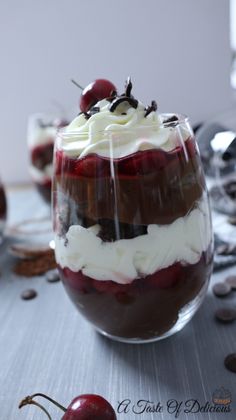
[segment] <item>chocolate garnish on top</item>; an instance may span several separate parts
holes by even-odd
[[[116,98],[112,101],[112,102],[109,108],[110,112],[114,112],[120,104],[124,103],[126,102],[130,104],[130,106],[136,109],[138,106],[138,100],[134,99],[136,98],[125,96],[121,96]]]
[[[124,97],[125,96],[131,97],[131,92],[133,85],[132,87],[132,83],[131,80],[130,75],[127,79],[125,86],[125,93]]]
[[[167,118],[162,122],[165,124],[170,124],[170,126],[175,126],[179,119],[178,118],[176,115],[174,115],[170,116],[169,118]],[[171,124],[172,123],[174,124]]]
[[[154,111],[154,113],[157,109],[157,105],[156,101],[153,100],[151,103],[151,105],[145,108],[145,112],[144,117],[147,117],[150,113]]]
[[[138,100],[135,99],[133,95],[131,95],[132,85],[131,79],[129,76],[125,84],[125,92],[119,96],[116,96],[111,103],[110,107],[109,108],[110,112],[114,112],[120,104],[125,103],[127,103],[132,107],[136,109],[138,106]],[[121,114],[125,113],[124,112],[123,108]]]

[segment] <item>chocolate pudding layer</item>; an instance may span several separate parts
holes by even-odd
[[[178,262],[151,275],[134,280],[131,284],[124,285],[109,281],[98,281],[83,275],[81,271],[76,273],[67,268],[62,269],[59,267],[63,282],[70,297],[80,312],[97,328],[116,338],[147,340],[164,335],[176,324],[182,311],[200,294],[202,288],[206,287],[211,274],[212,256],[210,248],[207,252],[203,253],[197,264],[183,266]]]

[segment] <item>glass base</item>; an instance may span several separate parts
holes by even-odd
[[[208,286],[208,282],[206,282],[199,294],[195,299],[183,307],[179,314],[178,320],[174,326],[170,330],[164,334],[147,339],[142,339],[138,337],[136,338],[125,338],[109,334],[107,332],[100,329],[96,327],[94,327],[97,332],[106,337],[115,341],[130,344],[139,344],[152,343],[169,337],[176,333],[184,328],[184,327],[191,319],[197,311],[204,299]]]

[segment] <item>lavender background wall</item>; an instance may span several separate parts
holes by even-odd
[[[59,103],[73,115],[76,111],[79,93],[69,80],[73,76],[83,85],[98,77],[105,77],[111,79],[121,90],[126,76],[131,75],[135,86],[134,91],[137,96],[146,103],[155,98],[158,102],[162,111],[179,111],[190,115],[192,123],[209,117],[232,105],[233,97],[230,86],[229,5],[229,1],[215,0],[98,0],[43,0],[39,1],[25,0],[9,0],[0,2],[0,119],[1,125],[0,172],[5,182],[19,182],[29,180],[27,165],[26,129],[28,114],[35,112],[56,110],[55,103]]]

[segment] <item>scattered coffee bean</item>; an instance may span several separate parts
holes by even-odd
[[[60,277],[57,269],[53,270],[51,270],[46,273],[46,278],[47,282],[52,283],[54,283],[60,281]]]
[[[232,308],[221,308],[217,310],[216,309],[215,315],[216,319],[221,322],[224,323],[230,323],[236,320],[236,309]]]
[[[236,275],[232,275],[228,276],[225,280],[226,283],[229,284],[232,290],[236,290]]]
[[[232,372],[236,373],[236,353],[231,353],[233,354],[230,354],[225,358],[224,363],[225,367]]]
[[[37,292],[33,289],[28,289],[24,291],[21,294],[21,298],[24,300],[29,300],[33,299],[37,296]]]
[[[215,284],[212,289],[213,289],[214,294],[218,297],[224,297],[228,295],[231,291],[231,286],[227,283],[220,282]]]

